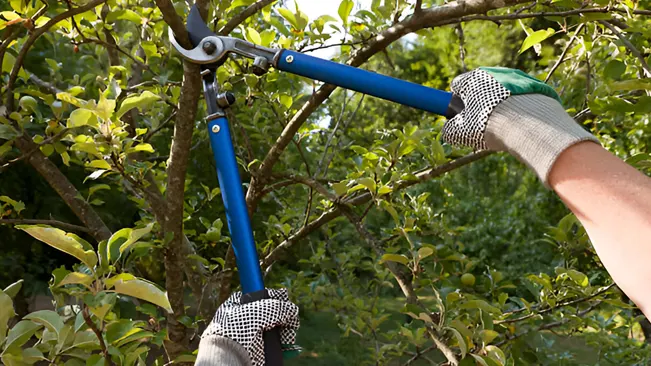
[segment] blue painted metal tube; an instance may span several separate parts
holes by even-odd
[[[446,115],[452,98],[452,93],[446,92],[387,76],[346,65],[326,60],[289,50],[283,50],[277,62],[278,69],[321,81],[377,97],[441,115]]]
[[[226,117],[219,117],[208,122],[209,135],[220,187],[226,213],[228,225],[235,254],[243,293],[249,293],[264,290],[264,284],[258,256],[254,240],[249,216],[233,146],[229,125]]]

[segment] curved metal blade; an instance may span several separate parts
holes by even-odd
[[[187,21],[186,28],[189,34],[190,40],[193,46],[194,47],[198,46],[201,41],[206,37],[213,36],[217,36],[210,29],[206,24],[202,18],[196,5],[193,5],[188,16]]]

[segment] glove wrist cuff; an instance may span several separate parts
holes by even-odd
[[[529,166],[548,187],[548,175],[554,163],[563,151],[575,144],[582,141],[600,142],[592,135],[586,131],[569,116],[558,102],[550,97],[538,94],[526,94],[524,95],[512,95],[494,109],[489,118],[484,137],[488,148],[492,150],[506,150],[515,156],[522,162]]]

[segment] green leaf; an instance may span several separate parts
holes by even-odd
[[[106,161],[97,159],[97,160],[90,161],[90,162],[86,164],[87,167],[100,169],[111,170],[111,168],[110,164]]]
[[[150,233],[153,227],[153,222],[142,228],[137,229],[125,228],[114,233],[108,240],[107,249],[108,259],[111,264],[118,260],[122,253],[135,243],[142,237],[147,234]]]
[[[480,309],[492,314],[497,314],[501,315],[502,313],[499,309],[487,303],[486,301],[482,300],[470,300],[460,305],[459,308],[464,309]]]
[[[332,187],[338,197],[344,196],[347,192],[348,188],[347,189],[347,184],[343,182],[340,182],[336,183],[332,183]]]
[[[620,79],[626,70],[626,65],[621,61],[617,59],[609,61],[606,65],[604,69],[604,75],[608,78],[616,80]]]
[[[66,275],[66,277],[56,285],[57,287],[69,284],[79,284],[89,288],[94,280],[93,276],[78,272],[71,272]]]
[[[16,315],[14,309],[12,300],[9,294],[4,291],[0,290],[0,346],[4,342],[7,333],[8,321]]]
[[[47,360],[44,356],[42,352],[35,348],[31,347],[23,350],[22,355],[23,360],[28,364],[33,364],[39,361],[42,361]]]
[[[172,313],[171,306],[167,297],[167,293],[159,288],[154,284],[142,279],[134,279],[129,281],[124,281],[120,280],[114,283],[114,288],[117,293],[130,296],[150,302],[163,308],[169,313]]]
[[[405,256],[404,255],[392,254],[385,254],[380,258],[380,263],[389,262],[395,262],[400,263],[406,265],[409,263],[409,259]]]
[[[475,354],[471,354],[471,355],[479,365],[484,366],[489,366],[482,356],[477,355]]]
[[[22,287],[22,285],[24,281],[25,280],[21,279],[8,286],[3,290],[5,294],[6,294],[11,298],[13,299],[18,293]],[[1,341],[0,344],[2,343]]]
[[[141,331],[142,329],[137,327],[138,322],[125,319],[120,319],[120,320],[113,322],[106,327],[106,339],[109,343],[113,344],[121,339],[130,335],[131,334]]]
[[[495,338],[499,336],[499,333],[493,330],[492,330],[485,329],[480,331],[479,335],[482,340],[485,344],[490,344]]]
[[[130,96],[124,99],[116,115],[118,119],[128,111],[134,108],[138,108],[141,112],[143,108],[145,108],[149,106],[156,101],[160,99],[159,96],[149,91],[145,91],[139,95],[135,96]]]
[[[365,177],[361,178],[360,178],[357,180],[359,184],[363,185],[365,187],[370,191],[373,193],[375,193],[376,185],[375,181],[371,178]]]
[[[298,23],[294,14],[294,13],[287,9],[281,8],[277,9],[277,10],[281,16],[285,19],[291,24],[293,28],[300,30],[299,27]]]
[[[43,310],[39,311],[33,312],[24,317],[24,319],[33,321],[35,323],[42,324],[49,330],[57,334],[58,335],[64,325],[63,321],[58,313],[50,310]]]
[[[465,340],[462,334],[457,330],[453,328],[449,327],[447,327],[443,328],[451,332],[455,337],[459,346],[461,353],[461,357],[464,359],[467,353],[467,345]]]
[[[634,79],[615,82],[610,85],[613,90],[620,91],[644,90],[651,90],[651,81],[650,77],[645,79]]]
[[[0,124],[0,139],[11,140],[15,138],[16,137],[20,136],[20,133],[15,129],[11,126],[2,124]]]
[[[430,247],[421,247],[418,251],[418,259],[419,261],[426,258],[430,256],[434,253],[434,250]]]
[[[47,157],[48,157],[54,153],[54,146],[51,144],[45,144],[40,147],[41,152]]]
[[[136,12],[132,10],[126,9],[122,9],[120,10],[114,11],[108,14],[105,20],[108,23],[112,23],[118,20],[125,20],[139,24],[142,22],[142,17]]]
[[[16,349],[20,347],[28,341],[36,331],[43,326],[28,320],[22,320],[9,330],[4,347],[5,353],[8,350],[13,348]]]
[[[87,125],[93,115],[92,111],[85,109],[80,108],[73,111],[70,115],[67,122],[67,128],[72,128]]]
[[[107,184],[98,184],[91,186],[89,189],[88,197],[91,197],[94,193],[99,191],[102,190],[109,190],[112,188]]]
[[[151,144],[147,143],[140,143],[134,147],[127,150],[127,153],[140,152],[147,152],[151,153],[155,152]]]
[[[528,35],[526,39],[524,40],[519,52],[520,54],[527,50],[535,45],[540,43],[554,34],[556,32],[551,28],[544,30],[539,30],[532,33]]]
[[[567,269],[567,273],[569,276],[574,282],[582,287],[586,287],[590,284],[589,283],[588,277],[584,274],[576,270],[572,269]]]
[[[377,193],[381,196],[382,195],[390,193],[393,191],[393,188],[385,185],[386,186],[382,186],[379,188]]]
[[[279,98],[279,102],[287,109],[289,110],[291,107],[293,103],[293,99],[290,95],[284,94],[280,94]]]
[[[340,4],[338,9],[338,13],[344,25],[348,25],[348,18],[353,8],[354,4],[355,3],[351,0],[343,0]]]
[[[245,39],[255,44],[260,45],[262,44],[262,42],[260,34],[255,29],[251,27],[247,27],[245,33]]]
[[[90,269],[94,268],[98,261],[97,256],[93,250],[87,250],[87,248],[93,249],[89,243],[74,234],[65,232],[59,229],[43,225],[17,225],[16,228],[24,231],[33,237],[80,260]]]
[[[489,357],[501,363],[501,364],[505,364],[507,359],[503,351],[498,347],[493,345],[490,345],[485,347],[488,357]]]
[[[7,196],[0,196],[0,201],[10,204],[17,213],[19,213],[23,210],[25,209],[25,205],[22,201],[18,201],[14,200]]]

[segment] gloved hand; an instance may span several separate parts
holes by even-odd
[[[301,349],[295,345],[296,332],[299,327],[299,310],[297,306],[289,301],[287,289],[267,289],[270,298],[249,303],[241,304],[241,292],[233,293],[218,309],[212,321],[203,333],[195,365],[207,366],[212,365],[225,365],[232,366],[246,365],[261,366],[265,364],[263,337],[264,331],[279,327],[283,352],[296,352]]]
[[[452,92],[457,95],[464,101],[465,109],[460,113],[446,122],[443,129],[443,138],[446,142],[456,145],[468,146],[478,150],[508,151],[530,167],[547,186],[548,176],[552,166],[561,153],[573,144],[587,140],[599,143],[597,139],[574,121],[565,111],[556,92],[551,87],[519,70],[497,67],[483,67],[455,77],[451,85]]]

